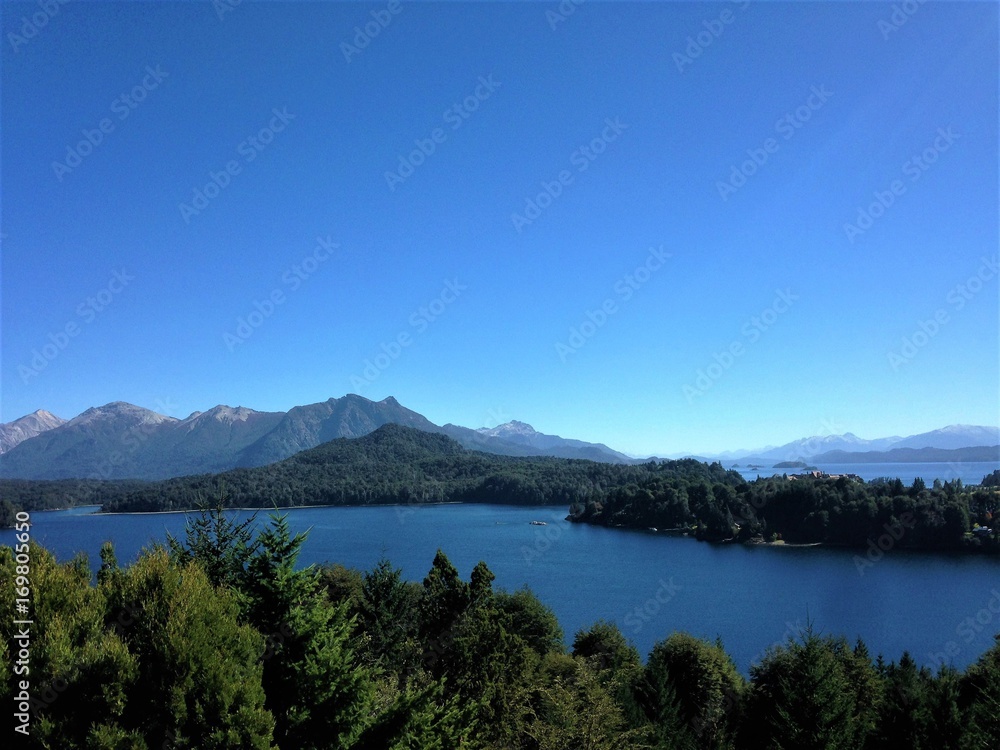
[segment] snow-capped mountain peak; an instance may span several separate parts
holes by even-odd
[[[514,436],[521,436],[530,437],[539,434],[531,425],[515,420],[511,421],[493,428],[479,428],[476,432],[493,437],[497,437],[504,438]]]

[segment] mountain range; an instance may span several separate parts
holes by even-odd
[[[158,479],[267,465],[337,438],[359,438],[388,423],[449,436],[465,448],[510,456],[552,456],[631,464],[632,459],[605,446],[541,433],[520,422],[487,430],[475,430],[451,424],[438,426],[390,397],[377,402],[352,394],[318,403],[295,407],[286,412],[260,412],[245,407],[220,406],[179,419],[121,401],[91,408],[67,422],[42,410],[0,427],[7,444],[0,458],[0,477],[26,479]]]
[[[910,447],[894,448],[887,451],[868,451],[864,452],[830,451],[812,457],[812,462],[820,464],[863,463],[934,463],[995,462],[1000,466],[1000,446],[974,446],[956,449],[938,448],[914,448]]]
[[[522,421],[512,421],[496,427],[472,429],[452,424],[437,425],[390,397],[377,402],[350,393],[344,397],[296,407],[286,412],[263,412],[243,407],[220,406],[179,419],[120,401],[89,409],[68,421],[42,410],[0,426],[0,477],[23,479],[159,479],[269,465],[337,438],[362,437],[389,423],[448,436],[465,448],[509,456],[549,456],[617,463],[643,462],[603,445],[541,433]],[[801,439],[778,447],[694,457],[706,461],[757,463],[823,458],[828,462],[845,462],[844,454],[865,454],[864,461],[899,461],[918,454],[900,449],[952,449],[999,445],[998,428],[955,425],[919,435],[865,440],[850,433]],[[896,451],[880,458],[878,451]]]
[[[735,461],[743,463],[764,464],[769,462],[807,460],[831,463],[845,461],[839,454],[885,453],[900,449],[923,449],[927,448],[947,450],[1000,445],[1000,429],[994,427],[967,425],[951,425],[943,428],[906,437],[894,436],[868,440],[857,436],[850,432],[840,435],[813,436],[796,440],[780,446],[771,446],[750,450],[740,450],[694,456],[687,454],[682,455],[708,461],[717,460],[727,465]],[[869,457],[869,461],[890,462],[904,460],[897,457]]]

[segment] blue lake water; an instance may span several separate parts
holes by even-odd
[[[881,477],[899,478],[909,486],[915,477],[921,477],[929,487],[936,478],[946,482],[961,479],[964,484],[979,484],[984,477],[1000,467],[999,462],[979,462],[957,463],[940,462],[930,463],[846,463],[842,464],[808,463],[829,474],[855,474],[867,481]],[[803,469],[773,469],[773,462],[757,470],[745,469],[745,462],[737,461],[741,466],[736,469],[744,477],[752,480],[758,476],[767,477],[775,474],[790,473],[801,473]],[[733,462],[727,461],[722,465],[728,469],[733,466]]]
[[[437,548],[443,548],[466,580],[477,561],[484,560],[496,575],[495,585],[511,590],[527,585],[557,614],[570,642],[575,631],[601,618],[616,622],[645,657],[655,642],[676,629],[712,639],[719,635],[743,672],[768,646],[788,638],[811,619],[817,631],[865,640],[871,653],[895,660],[907,649],[919,663],[935,667],[943,658],[962,669],[991,646],[993,634],[1000,632],[1000,561],[977,557],[891,551],[861,574],[856,566],[856,551],[820,548],[769,548],[706,544],[687,538],[566,523],[564,507],[529,508],[493,505],[443,505],[416,507],[352,507],[297,509],[287,512],[293,531],[310,530],[302,563],[334,562],[369,570],[384,553],[412,581],[425,577]],[[183,531],[185,514],[96,514],[96,508],[32,513],[33,537],[64,560],[82,550],[96,567],[101,542],[112,540],[121,563],[131,562],[142,547]],[[0,531],[0,544],[13,544],[13,531]],[[530,525],[531,520],[545,521],[545,526]]]

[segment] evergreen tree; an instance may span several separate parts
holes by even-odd
[[[942,750],[951,750],[960,748],[966,727],[960,709],[960,674],[953,668],[945,666],[940,669],[937,677],[928,676],[927,699],[932,720],[928,730],[928,746]]]
[[[748,698],[740,744],[784,750],[846,750],[863,747],[866,739],[859,700],[858,685],[851,682],[847,665],[853,655],[845,641],[817,636],[809,626],[799,642],[791,641],[785,646],[771,650],[761,664],[751,667],[752,686]]]
[[[892,663],[886,668],[884,700],[879,727],[882,745],[888,748],[911,748],[915,750],[929,749],[929,731],[932,721],[931,708],[927,692],[927,675],[920,670],[908,652],[904,652],[898,663]]]
[[[616,672],[641,668],[641,661],[637,650],[626,639],[616,624],[600,620],[591,627],[577,632],[572,647],[573,655],[589,660],[599,670],[610,670]]]
[[[456,624],[454,639],[451,650],[444,660],[446,685],[459,696],[463,704],[475,706],[479,735],[497,746],[505,747],[510,745],[517,733],[528,692],[529,676],[537,658],[525,642],[510,630],[509,619],[490,603],[482,602],[467,611]]]
[[[463,750],[480,746],[474,736],[476,727],[473,707],[463,703],[459,696],[446,694],[442,681],[435,681],[422,690],[411,689],[401,693],[391,706],[386,710],[363,732],[354,745],[358,750]]]
[[[492,573],[484,562],[480,561],[473,570],[470,578],[469,595],[470,606],[476,606],[484,604],[492,603],[493,596],[492,583],[495,579],[495,575]]]
[[[495,606],[507,616],[511,631],[523,639],[541,658],[550,652],[562,653],[566,651],[563,631],[554,613],[537,598],[528,588],[524,587],[513,593],[497,592],[494,596]]]
[[[401,579],[401,570],[393,567],[387,559],[382,558],[373,570],[364,574],[360,595],[358,628],[364,639],[373,663],[397,676],[400,688],[418,668],[421,654],[417,640],[417,609],[419,605],[419,592]]]
[[[90,586],[90,570],[84,558],[60,565],[46,549],[32,543],[28,553],[31,562],[32,604],[31,616],[30,673],[14,675],[14,659],[9,646],[14,644],[15,620],[26,619],[26,612],[15,613],[15,556],[11,547],[0,546],[0,698],[6,706],[14,706],[14,685],[27,678],[30,686],[30,732],[21,746],[32,748],[85,748],[107,735],[118,736],[123,743],[141,746],[145,736],[126,720],[131,689],[139,677],[139,662],[115,631],[106,626],[106,602],[101,593]]]
[[[124,729],[139,732],[149,745],[182,748],[271,748],[273,718],[264,706],[259,659],[264,640],[251,627],[238,623],[239,606],[227,591],[214,588],[198,564],[176,565],[161,547],[142,555],[132,566],[99,585],[106,602],[106,623],[116,631],[137,663],[136,679],[127,682],[125,708],[120,722]]]
[[[433,561],[431,569],[423,582],[423,596],[421,601],[420,624],[420,633],[425,646],[425,663],[437,677],[442,674],[441,657],[447,655],[456,635],[455,630],[459,619],[469,605],[469,585],[462,581],[457,570],[444,553],[438,550]]]
[[[350,747],[363,728],[369,714],[371,695],[370,675],[359,667],[351,638],[353,622],[348,618],[344,605],[334,607],[323,597],[316,569],[296,569],[295,565],[305,538],[304,534],[291,535],[286,516],[273,514],[270,526],[257,536],[259,547],[248,562],[247,609],[249,620],[268,640],[268,648],[263,654],[263,681],[267,707],[275,717],[275,738],[280,747],[306,750]]]
[[[997,635],[995,644],[972,665],[967,670],[960,683],[960,700],[966,724],[966,730],[962,747],[971,749],[1000,748],[1000,635]]]
[[[202,508],[197,516],[188,516],[185,525],[185,538],[183,542],[168,532],[166,536],[168,547],[173,557],[181,564],[196,560],[206,573],[213,585],[227,587],[240,592],[246,583],[247,565],[256,551],[258,543],[254,536],[255,515],[239,523],[232,520],[223,506],[225,498],[221,498],[218,505],[213,509]]]
[[[563,654],[551,653],[542,661],[532,695],[529,717],[522,731],[520,746],[540,750],[562,750],[566,748],[593,750],[627,750],[631,748],[649,747],[642,741],[639,730],[630,729],[621,707],[612,695],[619,684],[606,685],[587,659]]]
[[[666,728],[670,734],[690,736],[692,746],[700,748],[732,748],[736,728],[739,722],[739,710],[745,684],[732,661],[719,644],[710,644],[686,634],[676,633],[654,646],[645,668],[640,690],[648,717],[655,722],[666,722]]]
[[[575,634],[572,650],[574,656],[583,659],[621,707],[628,724],[634,727],[645,723],[645,715],[636,698],[637,684],[642,676],[641,660],[637,650],[624,636],[616,624],[600,620],[588,629],[582,629]]]

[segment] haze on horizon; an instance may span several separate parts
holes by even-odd
[[[998,312],[998,8],[988,3],[924,3],[900,22],[890,3],[583,3],[564,16],[558,3],[68,3],[25,37],[36,3],[4,3],[0,102],[2,218],[0,422],[43,408],[67,419],[92,406],[123,400],[180,418],[220,403],[276,411],[354,392],[376,401],[390,396],[434,422],[478,427],[518,419],[543,432],[602,443],[629,454],[714,453],[848,431],[865,438],[915,434],[953,424],[1000,425],[1000,316]]]

